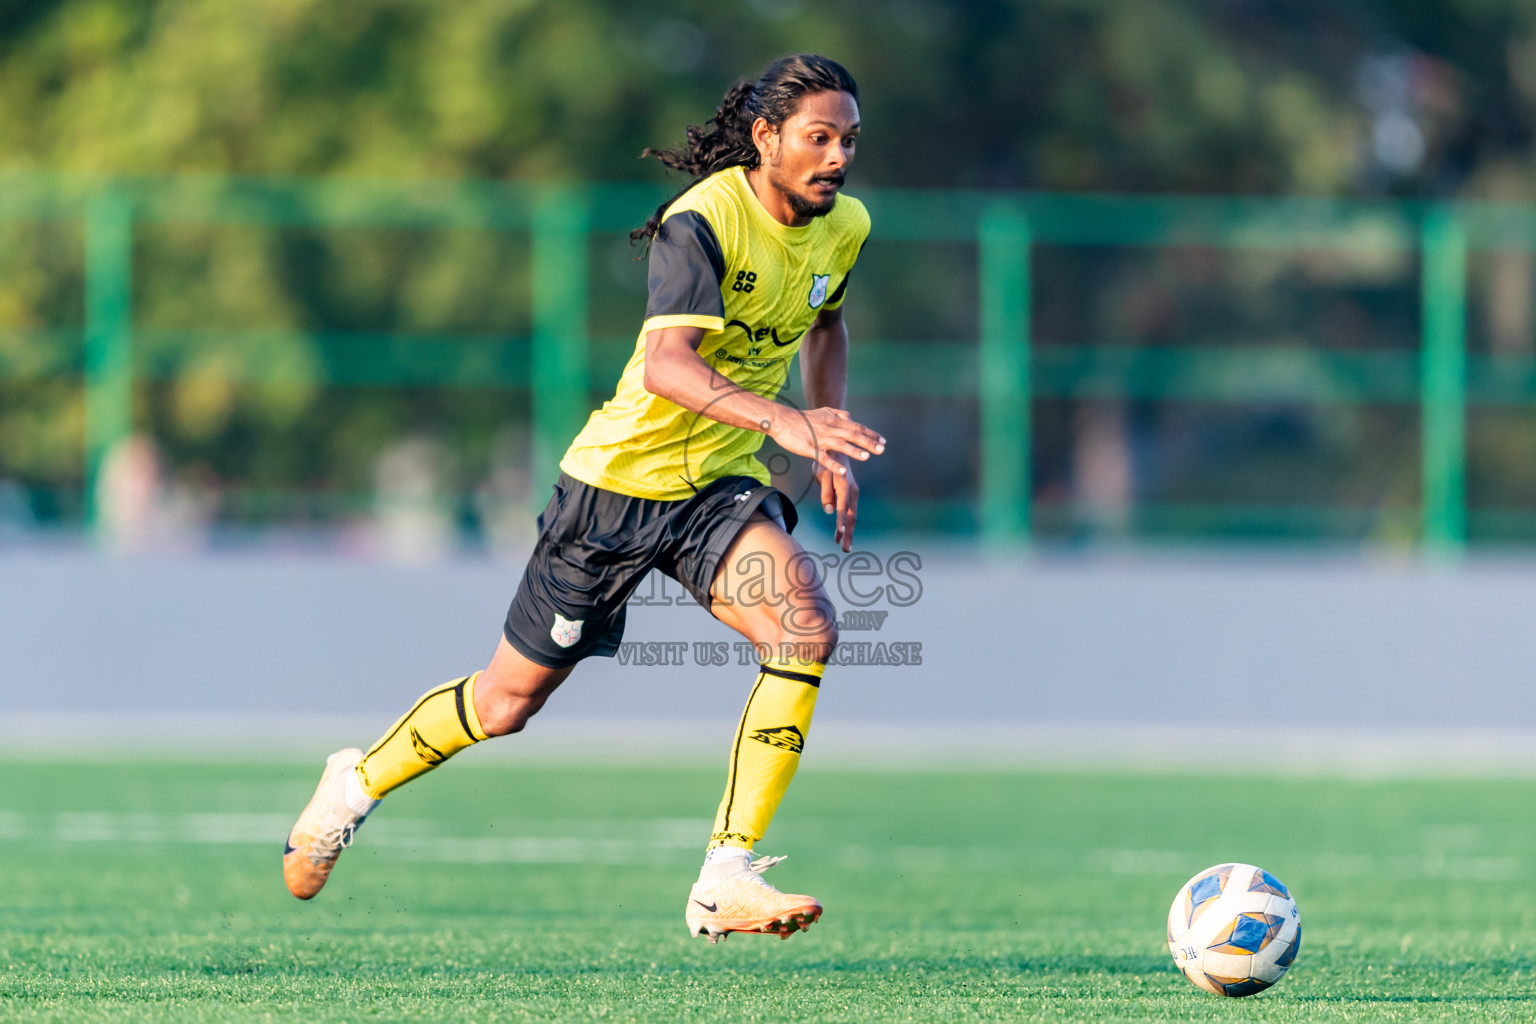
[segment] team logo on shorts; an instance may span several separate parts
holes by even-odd
[[[826,301],[829,284],[830,274],[822,275],[812,274],[812,285],[808,299],[809,306],[814,309],[818,308]]]
[[[554,624],[550,632],[551,637],[555,643],[564,648],[569,648],[579,641],[584,620],[568,620],[556,612],[554,619]]]

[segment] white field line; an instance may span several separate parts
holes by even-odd
[[[358,847],[385,851],[404,860],[478,864],[602,864],[667,863],[692,859],[701,849],[710,824],[702,819],[644,819],[605,821],[521,821],[516,827],[564,834],[477,836],[441,836],[439,823],[425,819],[394,819],[370,823],[357,837]],[[36,813],[0,811],[0,841],[45,843],[262,845],[278,849],[292,823],[291,815],[271,813],[143,813],[103,811]],[[1384,855],[1325,851],[1284,857],[1288,872],[1335,879],[1382,877],[1405,880],[1441,880],[1494,884],[1521,879],[1527,874],[1522,858],[1467,853],[1480,839],[1426,828],[1420,852]],[[1029,868],[1013,852],[997,847],[864,846],[839,844],[828,853],[840,868],[859,869],[874,863],[898,873],[945,873]],[[1183,879],[1204,866],[1200,853],[1155,849],[1095,849],[1082,860],[1082,872]]]
[[[570,820],[521,821],[517,828],[560,834],[463,837],[441,835],[439,823],[425,819],[390,819],[370,823],[358,833],[357,847],[385,851],[404,860],[480,864],[604,864],[665,863],[691,860],[701,853],[711,824],[705,819]],[[102,811],[39,813],[0,812],[0,841],[12,842],[130,844],[252,844],[279,848],[292,824],[291,815],[254,813],[133,813]],[[1008,852],[994,848],[959,848],[904,846],[877,850],[860,846],[840,846],[831,851],[835,864],[854,869],[876,862],[904,872],[944,872],[959,869],[997,868],[1008,866]]]
[[[1316,878],[1349,879],[1369,877],[1405,880],[1446,880],[1466,882],[1501,883],[1524,877],[1525,865],[1521,858],[1510,856],[1484,856],[1430,849],[1417,853],[1383,855],[1360,853],[1319,852],[1285,856],[1286,878],[1293,871]],[[1139,849],[1099,849],[1091,852],[1089,861],[1112,874],[1185,878],[1202,869],[1201,855],[1178,851]]]
[[[682,852],[701,852],[709,833],[709,822],[702,819],[649,819],[614,821],[524,821],[516,824],[519,831],[567,829],[578,834],[479,836],[441,836],[439,823],[423,819],[396,819],[368,823],[355,841],[359,847],[386,850],[405,859],[463,863],[612,864],[673,859]],[[288,813],[142,813],[99,811],[32,813],[0,811],[0,842],[142,844],[255,844],[280,848],[294,819]],[[626,836],[621,840],[606,838],[615,834]]]
[[[804,756],[804,770],[908,771],[958,769],[1095,772],[1206,772],[1218,764],[1224,773],[1265,776],[1536,778],[1536,729],[1262,725],[1262,753],[1255,755],[1253,727],[1217,724],[1104,723],[1087,721],[885,722],[828,717],[818,719]],[[309,716],[129,714],[75,715],[0,711],[0,757],[93,760],[129,757],[179,760],[313,758],[317,767],[325,755],[342,746],[367,744],[390,722],[391,716]],[[454,762],[483,765],[659,764],[723,768],[734,720],[560,718],[542,715],[524,734],[475,746]]]

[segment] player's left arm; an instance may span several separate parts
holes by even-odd
[[[799,350],[803,386],[808,408],[837,410],[847,419],[847,375],[849,336],[840,305],[834,308],[823,308],[802,341]],[[839,475],[818,464],[813,467],[819,485],[824,512],[837,514],[834,543],[839,543],[845,552],[850,552],[856,523],[859,491],[850,460],[842,453],[828,452],[831,457],[845,463],[846,473]]]

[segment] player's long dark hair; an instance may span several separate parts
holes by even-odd
[[[631,232],[632,243],[649,242],[655,236],[667,209],[676,199],[706,177],[732,166],[759,167],[760,158],[750,130],[759,116],[777,129],[796,112],[803,96],[825,92],[848,92],[856,101],[859,95],[856,81],[842,65],[828,58],[812,54],[794,54],[781,57],[768,67],[755,83],[742,79],[728,90],[713,117],[702,126],[690,125],[686,132],[686,147],[669,149],[645,148],[641,157],[654,156],[668,167],[688,173],[692,180],[678,193],[660,205],[645,225]]]

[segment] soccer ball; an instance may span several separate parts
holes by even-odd
[[[1167,936],[1175,964],[1193,984],[1213,994],[1236,997],[1252,995],[1276,983],[1294,962],[1302,941],[1298,907],[1285,886],[1271,874],[1253,865],[1230,863],[1210,867],[1191,878],[1178,893],[1169,911]]]

